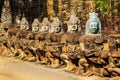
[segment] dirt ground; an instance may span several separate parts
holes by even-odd
[[[59,69],[53,69],[42,65],[29,62],[24,62],[20,60],[12,58],[2,57],[0,57],[0,80],[120,80],[120,78],[119,77],[111,78],[107,79],[109,78],[102,78],[95,76],[87,77],[83,77],[79,75],[75,75],[75,74],[62,71]]]

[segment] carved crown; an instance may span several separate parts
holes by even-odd
[[[89,17],[92,18],[98,18],[98,13],[92,12],[93,13],[89,13]]]

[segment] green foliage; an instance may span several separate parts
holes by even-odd
[[[109,6],[109,1],[107,0],[94,0],[95,2],[95,6],[100,8],[101,12],[107,14],[110,12],[111,8]]]
[[[44,17],[45,16],[45,12],[43,10],[40,15],[40,17]]]
[[[46,16],[44,11],[42,11],[39,16],[39,20],[41,21],[43,17],[44,18]]]

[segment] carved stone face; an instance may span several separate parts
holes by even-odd
[[[32,24],[32,31],[36,32],[39,31],[39,30],[41,26],[41,24],[38,19],[34,19],[33,23]]]
[[[78,26],[80,22],[80,21],[76,16],[75,14],[72,14],[67,24],[68,26],[68,32],[71,31],[77,31],[78,30]]]
[[[88,28],[89,32],[89,33],[94,34],[98,33],[99,27],[98,28],[98,23],[96,22],[91,22],[89,25],[89,30]]]
[[[54,19],[52,23],[51,22],[52,32],[57,33],[58,33],[62,30],[61,29],[62,24],[58,17],[54,17]]]
[[[20,29],[26,30],[29,29],[29,25],[27,20],[25,19],[27,18],[22,18],[20,26]]]
[[[77,24],[73,23],[72,22],[69,26],[70,30],[74,31],[77,30]]]
[[[85,34],[100,34],[101,32],[101,23],[98,17],[98,13],[92,12],[94,13],[89,13],[89,17],[91,17],[87,20],[86,25],[86,29]]]
[[[4,2],[4,6],[9,7],[9,0],[5,0]]]
[[[48,19],[49,18],[44,18],[42,22],[42,30],[41,31],[45,32],[49,32],[50,28],[50,23]]]

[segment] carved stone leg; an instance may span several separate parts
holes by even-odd
[[[59,59],[55,58],[50,58],[51,63],[50,67],[55,68],[59,67]]]
[[[27,61],[33,62],[36,61],[36,57],[34,56],[30,57],[28,57]]]
[[[10,53],[10,57],[11,56],[15,57],[17,52],[17,49],[16,49],[12,47],[9,48]]]
[[[27,56],[23,50],[21,49],[17,49],[17,51],[19,54],[18,58],[22,59],[26,57]]]
[[[43,56],[40,56],[40,61],[41,59],[40,63],[43,64],[48,64],[48,58]]]
[[[33,55],[31,51],[27,50],[26,49],[25,54],[27,54],[27,56],[24,60],[32,62],[36,61],[36,57],[34,56]]]
[[[84,73],[84,69],[83,66],[77,66],[74,72],[75,72],[75,74],[83,75],[82,74]]]
[[[65,63],[66,65],[66,67],[61,70],[70,71],[76,68],[75,64],[73,64],[71,60],[70,60],[66,54],[61,54],[60,57]]]
[[[117,67],[111,67],[111,65],[109,66],[110,65],[106,66],[106,70],[110,73],[111,76],[119,76],[120,74],[120,69]]]
[[[1,45],[0,48],[0,55],[5,56],[6,56],[6,55],[8,52],[7,46],[6,48],[4,45]]]
[[[40,63],[40,55],[36,54],[36,63]]]
[[[84,76],[92,76],[94,74],[95,68],[94,66],[90,67],[83,75]]]

